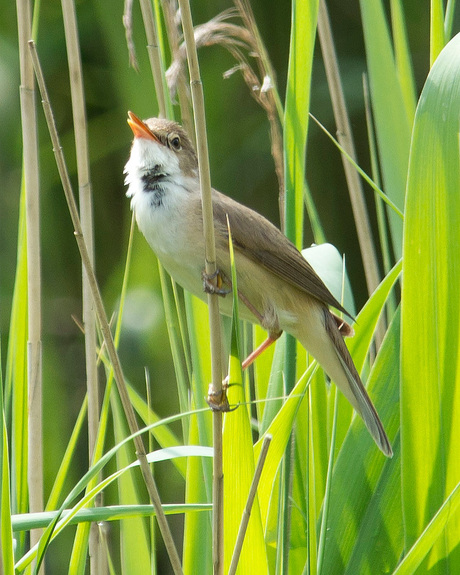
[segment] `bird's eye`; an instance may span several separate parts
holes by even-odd
[[[172,134],[172,135],[168,137],[169,144],[171,148],[177,151],[181,150],[181,141],[179,136],[175,134]]]

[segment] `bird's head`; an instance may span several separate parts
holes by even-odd
[[[181,186],[186,178],[197,178],[198,170],[197,157],[193,146],[185,131],[178,123],[160,118],[153,118],[143,121],[131,112],[128,112],[128,123],[133,132],[134,136],[130,157],[125,167],[126,182],[129,186],[127,196],[133,196],[139,191],[154,191],[158,189],[163,189],[169,183]]]

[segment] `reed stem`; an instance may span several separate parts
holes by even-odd
[[[208,151],[206,133],[206,125],[203,90],[200,73],[190,6],[188,0],[179,0],[183,30],[190,76],[190,81],[195,122],[195,129],[203,212],[203,226],[205,242],[205,271],[211,278],[216,271],[216,257]],[[222,411],[213,410],[213,445],[214,449],[213,468],[213,566],[215,575],[221,575],[223,571],[223,471],[222,448]],[[222,384],[221,335],[218,296],[214,294],[208,294],[208,300],[211,344],[212,380],[209,393],[215,398],[221,398],[223,393]]]
[[[91,264],[94,270],[94,239],[92,193],[89,156],[88,135],[81,56],[78,34],[75,5],[73,0],[62,0],[62,6],[69,70],[76,151],[80,214],[82,228]],[[88,440],[89,464],[92,462],[97,439],[99,420],[99,393],[97,367],[97,345],[95,316],[89,281],[84,268],[82,274],[83,321],[84,326],[86,379],[88,402]],[[90,529],[90,572],[102,575],[106,572],[105,552],[101,544],[99,526],[93,522]],[[102,506],[102,494],[95,498],[95,506]]]
[[[27,365],[28,397],[28,470],[29,512],[43,512],[44,501],[43,496],[42,388],[42,343],[41,339],[42,327],[40,228],[38,147],[34,75],[32,61],[27,46],[32,33],[31,20],[31,4],[29,0],[17,0],[18,28],[21,84],[20,92],[23,150],[23,167],[26,201],[27,252],[28,326]],[[41,532],[33,530],[30,536],[30,543],[33,547],[41,537]],[[44,574],[43,566],[39,573]]]
[[[354,160],[356,155],[351,127],[346,107],[338,66],[337,58],[333,41],[329,18],[325,1],[323,0],[319,3],[318,22],[318,31],[335,118],[337,125],[337,139],[341,145]],[[342,155],[342,159],[350,197],[362,258],[368,292],[370,296],[379,284],[379,272],[370,223],[364,199],[364,195],[359,175],[350,163]]]

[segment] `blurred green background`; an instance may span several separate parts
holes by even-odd
[[[96,269],[109,316],[115,308],[120,291],[131,216],[125,193],[123,168],[129,154],[131,132],[125,120],[128,108],[143,118],[157,114],[152,78],[145,48],[146,42],[138,4],[134,5],[134,36],[140,72],[130,69],[122,21],[123,3],[102,0],[77,2],[87,108],[94,203]],[[40,143],[43,310],[45,443],[47,448],[46,490],[50,487],[85,393],[84,340],[71,315],[81,318],[81,273],[80,260],[40,103],[37,98]],[[223,80],[223,73],[236,64],[222,47],[202,48],[199,54],[205,95],[212,180],[214,187],[251,206],[278,224],[278,193],[273,161],[270,154],[269,126],[264,112],[257,106],[238,72]],[[22,156],[19,93],[19,68],[15,3],[3,1],[0,28],[0,326],[2,354],[5,358],[15,270]],[[156,410],[162,417],[178,410],[173,381],[174,376],[163,312],[155,257],[136,230],[133,265],[125,313],[120,352],[126,376],[143,391],[144,367],[149,368]],[[345,254],[358,310],[367,298],[364,276],[339,154],[327,137],[312,123],[309,133],[307,157],[307,176],[328,240]],[[359,2],[328,1],[328,5],[360,166],[370,172],[363,102],[362,74],[366,71]],[[37,45],[66,159],[77,194],[70,94],[61,7],[59,2],[41,3]],[[288,61],[290,22],[290,2],[274,0],[252,0],[257,22],[277,74],[278,87],[283,98]],[[419,92],[430,67],[426,39],[429,35],[429,3],[415,0],[403,2]],[[332,133],[336,133],[319,47],[315,63],[311,110]],[[232,5],[220,0],[212,2],[194,2],[192,7],[195,24],[205,22]],[[164,501],[169,501],[175,484],[159,480]],[[75,470],[76,477],[87,467],[86,445],[81,445],[81,470]],[[311,244],[313,237],[306,219],[304,246]],[[372,192],[367,188],[370,210],[374,219]]]

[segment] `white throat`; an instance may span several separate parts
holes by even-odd
[[[184,232],[183,221],[189,211],[189,203],[195,196],[195,192],[199,192],[198,177],[184,176],[180,169],[179,160],[176,154],[160,143],[142,138],[134,138],[131,154],[124,171],[126,175],[125,182],[128,186],[127,196],[131,198],[131,207],[135,214],[136,220],[139,228],[160,260],[167,258],[177,250],[177,242],[186,241],[182,236]]]

